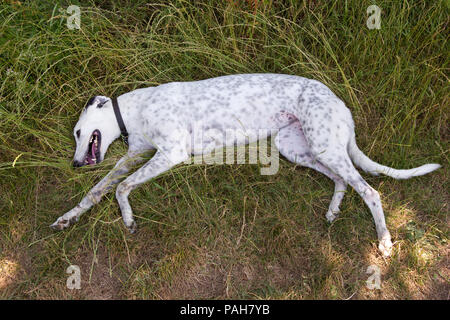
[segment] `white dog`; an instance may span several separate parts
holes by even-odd
[[[414,169],[398,170],[381,165],[369,159],[356,145],[354,125],[350,111],[341,100],[320,82],[296,76],[279,74],[243,74],[219,77],[195,82],[175,82],[137,90],[124,94],[115,99],[99,96],[92,98],[85,107],[74,129],[76,148],[73,165],[77,167],[102,161],[109,145],[122,134],[130,140],[128,152],[108,175],[92,188],[77,206],[57,219],[51,227],[60,231],[78,220],[81,214],[100,201],[103,195],[127,173],[134,164],[142,160],[139,154],[152,149],[158,149],[152,159],[118,185],[116,195],[125,224],[132,233],[137,229],[128,199],[131,190],[197,154],[206,154],[217,148],[254,142],[245,133],[251,130],[267,130],[267,136],[274,129],[278,130],[276,144],[280,153],[294,163],[309,167],[323,173],[335,182],[335,190],[326,217],[330,222],[335,219],[348,183],[354,188],[367,204],[374,219],[379,241],[379,248],[386,257],[390,254],[392,246],[391,237],[386,225],[379,194],[361,176],[352,163],[373,175],[384,174],[400,180],[422,175],[440,168],[439,164],[427,164]],[[212,139],[195,146],[193,134],[194,126],[204,131],[213,130],[222,134],[223,140],[216,133]],[[227,129],[240,130],[245,134],[229,139],[224,135]]]

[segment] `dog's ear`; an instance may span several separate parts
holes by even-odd
[[[109,100],[111,100],[107,97],[103,96],[95,96],[91,98],[90,98],[87,103],[84,109],[84,110],[88,110],[86,109],[91,106],[97,106],[95,107],[100,108]]]

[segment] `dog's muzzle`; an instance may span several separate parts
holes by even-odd
[[[73,160],[73,167],[81,167],[87,165],[94,165],[100,162],[100,153],[101,139],[101,135],[100,131],[98,129],[94,130],[90,138],[86,153],[84,160],[84,161]]]

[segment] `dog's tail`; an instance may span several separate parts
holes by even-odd
[[[355,136],[353,135],[349,142],[348,147],[348,152],[350,156],[354,163],[363,170],[373,175],[378,175],[381,173],[388,176],[392,177],[396,179],[406,179],[417,176],[423,175],[431,172],[441,167],[441,165],[437,164],[426,164],[416,168],[410,169],[396,169],[385,166],[377,163],[373,161],[364,154],[358,147],[356,143]]]

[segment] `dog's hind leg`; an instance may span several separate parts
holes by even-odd
[[[75,208],[72,209],[57,219],[50,227],[56,230],[62,230],[66,228],[77,221],[82,214],[92,207],[92,206],[100,201],[104,194],[111,190],[114,185],[118,183],[129,170],[137,163],[142,162],[143,158],[136,152],[132,152],[130,151],[116,163],[115,167],[99,182],[94,186]]]
[[[380,198],[379,193],[368,184],[354,167],[347,153],[346,149],[332,149],[316,155],[319,160],[340,176],[357,191],[371,211],[375,224],[379,241],[379,248],[383,255],[388,256],[390,255],[392,246],[391,237],[389,232],[386,226],[385,219]],[[342,161],[337,162],[335,158],[340,158]]]
[[[348,146],[351,138],[354,133],[354,126],[350,111],[342,101],[334,99],[329,100],[325,99],[314,99],[305,106],[311,110],[309,118],[307,115],[302,119],[305,137],[311,150],[312,156],[332,171],[355,189],[362,198],[371,211],[375,224],[379,241],[379,250],[386,256],[390,255],[392,246],[391,237],[386,225],[379,193],[368,184],[354,167],[348,152]]]
[[[334,193],[326,215],[327,221],[332,222],[336,217],[340,210],[339,207],[346,191],[347,185],[343,179],[334,173],[320,162],[313,158],[308,144],[304,135],[299,121],[298,120],[286,127],[281,128],[275,139],[275,143],[280,153],[290,161],[294,163],[314,169],[322,173],[334,181],[335,185]]]
[[[170,148],[165,148],[158,150],[151,160],[150,160],[135,172],[119,184],[116,190],[116,197],[122,213],[123,220],[130,233],[134,233],[136,230],[136,224],[134,220],[131,207],[128,200],[129,193],[135,188],[141,184],[153,178],[170,169],[174,166],[188,159],[188,155],[185,148],[180,145],[171,145]]]

